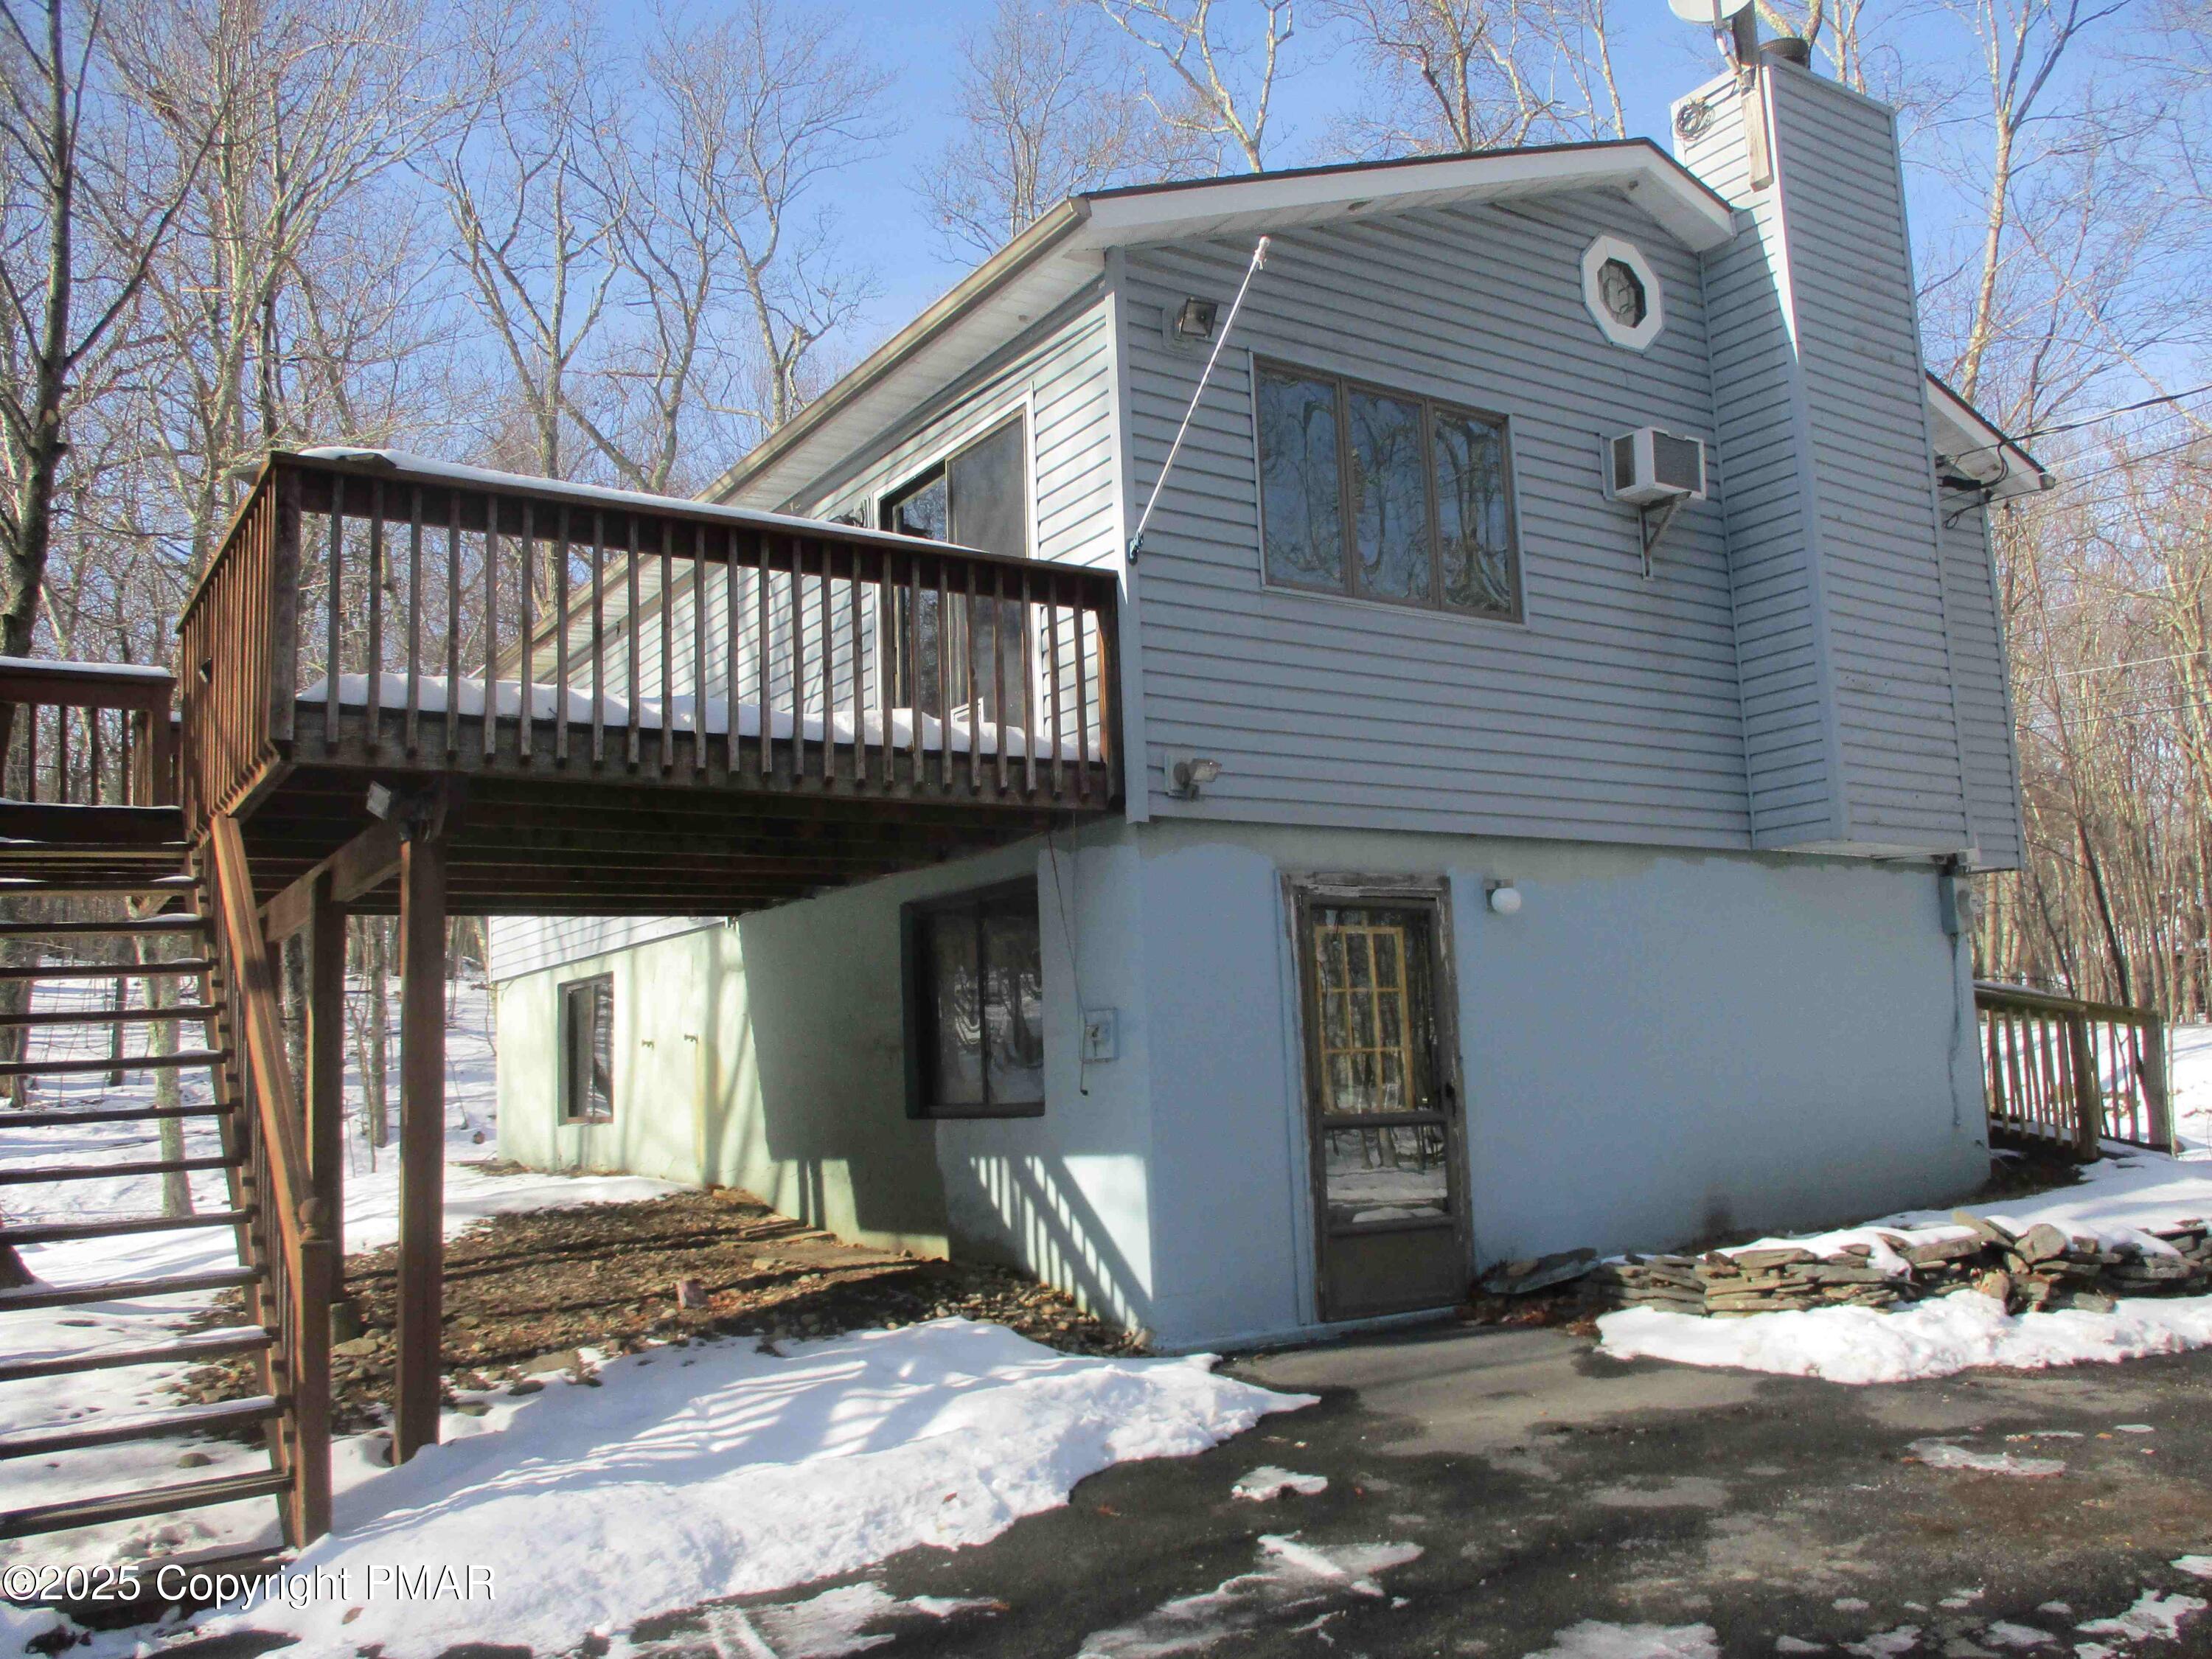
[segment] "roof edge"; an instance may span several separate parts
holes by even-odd
[[[2059,479],[2020,442],[2004,433],[1936,373],[1923,368],[1929,403],[1935,412],[1975,441],[1966,454],[1978,454],[1985,463],[1980,466],[1966,459],[1963,453],[1949,457],[1995,497],[2006,497],[2056,489]],[[1993,478],[1980,475],[1994,469]]]
[[[896,369],[938,334],[985,300],[1007,280],[1055,249],[1090,217],[1086,198],[1068,198],[1043,215],[834,383],[831,387],[729,467],[702,494],[703,500],[723,503],[832,417]]]

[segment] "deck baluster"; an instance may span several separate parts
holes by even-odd
[[[806,775],[806,748],[804,730],[804,695],[805,653],[803,592],[803,545],[799,537],[789,538],[790,568],[787,609],[791,644],[789,690],[792,710],[793,780],[795,785],[803,785]]]
[[[538,541],[537,503],[526,500],[520,503],[517,623],[518,632],[517,686],[517,753],[526,763],[533,754],[534,706],[534,669],[531,657],[534,635],[535,570]]]
[[[994,599],[991,610],[992,627],[991,646],[994,681],[993,720],[994,729],[994,749],[998,792],[1003,795],[1008,787],[1007,733],[1009,726],[1005,668],[1004,635],[1006,621],[1006,568],[1002,564],[994,566]]]
[[[691,527],[691,557],[689,569],[693,621],[693,685],[694,689],[693,767],[694,775],[703,775],[708,767],[708,659],[707,623],[708,600],[705,558],[705,532],[696,522]]]
[[[407,605],[407,684],[404,740],[404,753],[410,758],[418,753],[422,621],[422,570],[423,506],[422,488],[418,483],[411,488],[410,504]]]
[[[331,479],[330,531],[326,575],[327,641],[324,678],[324,752],[327,755],[336,752],[342,693],[341,616],[342,612],[343,543],[343,478]],[[231,592],[233,571],[227,566],[216,604],[210,608],[219,624],[231,607],[221,601],[235,599]],[[236,757],[226,757],[235,775]],[[207,804],[210,808],[219,804],[211,799]]]
[[[673,648],[675,623],[671,526],[665,519],[661,521],[659,552],[659,629],[660,652],[659,690],[660,708],[657,754],[659,770],[665,775],[672,768],[676,706]]]
[[[385,499],[383,481],[371,480],[368,580],[367,663],[364,736],[368,750],[373,757],[381,752],[383,578]]]
[[[1049,688],[1052,753],[1051,775],[1053,793],[1056,799],[1065,797],[1063,725],[1063,692],[1060,644],[1059,577],[1056,570],[1045,575],[1046,617],[1048,640]]]
[[[498,524],[499,497],[488,492],[483,496],[484,517],[483,709],[482,721],[482,752],[484,762],[490,763],[496,756],[498,635],[497,618]]]
[[[556,677],[554,758],[556,765],[565,767],[569,758],[571,663],[570,631],[571,613],[570,593],[572,539],[570,510],[565,503],[559,508],[553,627],[555,634]]]
[[[831,559],[827,546],[818,542],[812,546],[817,568],[817,578],[821,738],[821,760],[824,787],[835,782],[836,748],[834,739],[834,689],[832,682],[835,656],[832,617]]]
[[[592,693],[592,760],[595,766],[604,763],[606,712],[605,568],[605,513],[596,507],[592,513],[591,659]]]
[[[449,760],[458,755],[459,740],[459,721],[461,656],[461,556],[460,489],[449,487],[447,493],[447,515],[446,542],[447,601],[446,613],[447,649],[445,654],[445,749]]]
[[[1035,629],[1031,569],[1025,565],[1020,571],[1020,592],[1022,625],[1022,667],[1024,750],[1027,794],[1034,798],[1037,788],[1037,710],[1036,696]]]

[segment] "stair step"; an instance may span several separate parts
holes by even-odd
[[[271,1346],[274,1338],[264,1328],[247,1327],[193,1334],[168,1343],[131,1348],[94,1349],[27,1360],[0,1361],[0,1382],[148,1364],[175,1363],[192,1364],[260,1350]]]
[[[180,914],[114,920],[42,921],[0,921],[0,939],[68,938],[206,933],[206,919],[196,915]]]
[[[203,1157],[171,1160],[156,1160],[97,1164],[75,1164],[0,1168],[0,1186],[32,1184],[102,1177],[123,1177],[215,1170],[238,1167],[239,1160],[220,1157]]]
[[[158,963],[81,963],[0,966],[0,981],[136,978],[159,975],[198,975],[212,969],[216,964],[210,958],[198,957]]]
[[[251,1208],[204,1212],[185,1217],[145,1216],[115,1218],[59,1223],[0,1226],[0,1244],[19,1246],[69,1240],[236,1224],[251,1218],[253,1212]]]
[[[229,1102],[213,1102],[174,1107],[126,1108],[31,1111],[9,1109],[0,1105],[0,1129],[58,1127],[82,1124],[136,1121],[201,1116],[219,1116],[229,1113],[234,1108]]]
[[[280,1495],[289,1490],[289,1479],[273,1471],[183,1483],[100,1498],[77,1499],[0,1513],[0,1539],[27,1536],[261,1497]]]
[[[203,1021],[217,1017],[222,1010],[210,1005],[191,1004],[162,1007],[137,1007],[123,1009],[42,1010],[15,1012],[0,1012],[0,1027],[55,1027],[112,1024],[140,1022]]]
[[[272,1396],[263,1395],[244,1400],[186,1406],[169,1410],[94,1420],[56,1423],[29,1430],[0,1435],[0,1461],[191,1434],[219,1435],[233,1429],[258,1425],[278,1414],[279,1402]]]
[[[153,1279],[106,1282],[72,1286],[38,1285],[0,1292],[0,1318],[7,1313],[242,1287],[259,1281],[264,1276],[258,1269],[242,1267]]]
[[[106,1073],[181,1069],[216,1065],[228,1060],[232,1055],[228,1049],[191,1049],[168,1054],[152,1054],[55,1060],[28,1060],[0,1061],[0,1077],[86,1075]]]

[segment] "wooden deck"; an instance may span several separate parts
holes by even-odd
[[[437,794],[446,836],[449,907],[457,913],[737,914],[1119,810],[1122,797],[1115,578],[1109,573],[1000,558],[872,531],[372,458],[323,459],[280,453],[268,460],[181,621],[183,761],[179,795],[188,838],[217,812],[236,817],[264,901],[370,825],[369,785],[413,800]],[[372,890],[357,904],[389,908],[392,895]]]

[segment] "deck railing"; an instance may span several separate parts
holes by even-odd
[[[63,805],[167,805],[177,800],[175,727],[173,720],[173,681],[167,670],[0,657],[0,793],[12,801]]]
[[[2164,1018],[2156,1011],[2088,1001],[2009,985],[1980,983],[1975,988],[1984,1060],[1985,1099],[1992,1133],[2064,1148],[2084,1158],[2094,1158],[2100,1139],[2168,1151],[2174,1146]]]
[[[185,611],[180,629],[185,724],[196,733],[183,788],[188,821],[241,808],[276,764],[290,762],[626,777],[637,781],[1106,808],[1121,799],[1115,576],[1109,571],[986,554],[883,532],[364,454],[283,454],[271,455]]]
[[[276,1467],[290,1480],[285,1502],[287,1540],[301,1547],[329,1529],[331,1495],[329,1459],[331,1304],[342,1276],[331,1215],[310,1176],[305,1118],[282,1026],[276,975],[254,901],[252,876],[237,823],[220,814],[212,819],[203,848],[201,876],[222,994],[218,1037],[226,1056],[222,1078],[234,1106],[222,1119],[228,1153],[239,1158],[244,1254],[266,1277],[249,1291],[248,1316],[270,1332],[273,1342],[264,1352],[264,1389],[283,1407],[275,1428]]]

